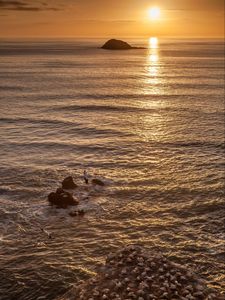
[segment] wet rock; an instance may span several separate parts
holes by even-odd
[[[59,197],[59,195],[57,193],[53,192],[51,192],[48,196],[48,201],[52,204],[54,204],[54,202],[57,202]]]
[[[80,216],[84,216],[85,212],[83,209],[79,209],[81,210],[73,211],[69,212],[69,215],[72,217]]]
[[[62,188],[65,189],[73,189],[77,188],[77,186],[74,182],[72,176],[69,176],[65,178],[62,182]]]
[[[85,212],[83,209],[79,209],[81,210],[78,210],[78,215],[80,216],[84,216]]]
[[[62,188],[58,188],[56,191],[57,194],[61,194],[65,192],[64,191]]]
[[[69,214],[71,217],[75,217],[78,216],[78,212],[76,211],[71,211],[73,212],[69,212]]]
[[[93,179],[92,180],[92,184],[94,185],[105,186],[105,184],[102,180],[95,178]]]
[[[55,192],[53,192],[48,195],[48,200],[51,205],[55,205],[58,208],[64,208],[64,209],[68,207],[69,206],[74,206],[79,204],[79,200],[78,202],[70,193],[63,191],[63,192],[58,190]]]
[[[85,212],[83,209],[78,210],[69,212],[69,215],[72,217],[80,216],[84,216]]]

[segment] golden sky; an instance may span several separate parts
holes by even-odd
[[[181,37],[224,37],[224,0],[158,0],[154,1],[148,0],[0,0],[0,37],[128,37],[164,36],[168,37],[172,36]],[[159,19],[155,20],[151,20],[148,16],[148,9],[155,6],[159,7],[161,11]]]

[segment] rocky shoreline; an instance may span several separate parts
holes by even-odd
[[[191,271],[180,265],[176,264],[159,253],[150,253],[143,248],[136,245],[131,245],[108,256],[104,266],[100,267],[96,276],[84,282],[80,282],[71,290],[57,300],[69,300],[73,299],[80,300],[156,300],[162,299],[167,300],[220,300],[225,299],[215,291],[207,286],[207,282],[203,280]]]

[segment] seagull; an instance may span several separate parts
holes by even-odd
[[[84,174],[83,177],[85,181],[86,184],[88,184],[88,175],[86,170],[84,170]]]

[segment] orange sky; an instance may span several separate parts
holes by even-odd
[[[0,37],[105,37],[152,36],[209,37],[224,37],[224,0],[160,0],[154,1],[148,0],[0,0]],[[161,16],[159,20],[155,21],[149,20],[147,16],[148,7],[157,6],[161,8]]]

